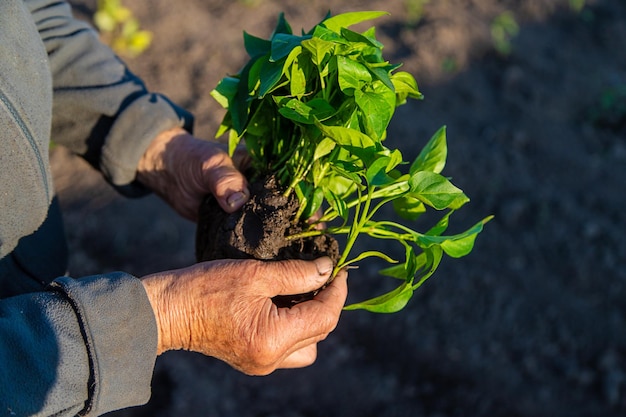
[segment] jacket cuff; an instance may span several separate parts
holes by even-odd
[[[136,172],[139,161],[152,141],[162,132],[175,127],[181,127],[191,132],[193,128],[193,115],[159,94],[149,93],[139,97],[126,106],[117,116],[105,140],[100,157],[100,170],[110,182],[121,193],[130,197],[138,196],[146,194],[150,191],[136,180]]]
[[[87,348],[90,366],[89,399],[81,415],[99,415],[115,410],[144,404],[149,400],[151,392],[150,384],[156,359],[157,345],[157,330],[155,317],[146,293],[140,280],[128,274],[119,272],[105,275],[82,278],[77,280],[67,277],[58,278],[51,284],[52,288],[64,294],[70,302],[76,313]]]

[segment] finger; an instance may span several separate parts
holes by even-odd
[[[230,213],[235,211],[242,207],[249,197],[249,193],[247,181],[243,175],[235,166],[230,157],[225,152],[220,152],[208,160],[204,168],[207,175],[210,189],[220,205],[226,212]]]
[[[347,275],[346,271],[341,271],[329,286],[317,294],[313,300],[300,303],[290,308],[279,308],[278,312],[280,320],[277,324],[277,332],[282,338],[282,346],[293,346],[298,349],[303,347],[313,342],[318,342],[326,338],[336,327],[347,296]]]
[[[265,273],[258,275],[266,277],[267,295],[271,297],[278,295],[290,295],[307,293],[318,289],[326,283],[330,277],[333,267],[333,261],[328,257],[322,257],[312,261],[292,260],[265,263],[264,265],[273,269],[273,271],[265,271]]]

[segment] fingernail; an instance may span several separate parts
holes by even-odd
[[[329,274],[332,270],[333,268],[333,264],[332,260],[328,257],[324,257],[314,260],[319,274],[321,275],[325,275]]]
[[[245,201],[247,197],[245,193],[241,192],[236,192],[232,194],[227,198],[227,204],[231,207],[238,207],[242,205]]]

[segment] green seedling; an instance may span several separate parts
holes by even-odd
[[[491,34],[494,47],[501,55],[506,56],[512,52],[512,39],[519,34],[520,28],[513,13],[508,11],[505,11],[496,17],[491,24]]]
[[[421,99],[422,95],[413,76],[382,58],[382,44],[376,39],[374,27],[360,33],[350,29],[353,25],[384,16],[385,12],[365,11],[328,16],[308,32],[296,36],[282,14],[270,39],[262,39],[244,32],[244,43],[250,59],[237,75],[225,77],[211,94],[227,111],[216,136],[227,133],[231,154],[243,139],[252,159],[253,171],[261,175],[276,175],[286,195],[296,193],[300,203],[297,220],[309,219],[316,212],[324,212],[318,222],[328,226],[321,229],[314,224],[300,234],[286,237],[291,240],[324,233],[346,238],[334,274],[367,258],[376,257],[390,263],[380,274],[400,280],[397,289],[378,297],[345,307],[387,313],[403,309],[416,289],[436,270],[444,254],[457,259],[471,252],[476,238],[490,217],[483,219],[462,233],[446,235],[451,214],[469,201],[466,195],[441,174],[447,158],[446,130],[442,128],[433,135],[414,161],[405,162],[400,150],[384,146],[387,128],[396,108],[410,99]],[[413,221],[428,211],[442,211],[440,219],[422,233],[396,221],[375,219],[375,214],[390,203],[402,218]],[[398,243],[404,248],[405,260],[399,261],[378,250],[351,255],[356,239],[362,235]]]
[[[98,0],[97,6],[97,10],[94,15],[94,23],[101,33],[104,42],[110,46],[118,54],[131,57],[135,57],[143,53],[150,44],[152,40],[152,33],[141,29],[138,21],[133,15],[132,11],[123,5],[121,0]]]

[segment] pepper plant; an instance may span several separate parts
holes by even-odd
[[[447,150],[445,127],[434,134],[413,162],[404,161],[401,150],[385,147],[386,130],[396,108],[410,99],[421,99],[422,95],[413,76],[382,58],[383,45],[377,40],[374,26],[363,32],[350,30],[353,25],[383,16],[386,12],[364,11],[327,16],[309,32],[295,35],[282,13],[270,39],[262,39],[244,32],[244,44],[250,59],[237,75],[224,77],[211,94],[227,111],[216,136],[228,133],[231,154],[243,139],[251,157],[253,170],[259,175],[275,175],[286,195],[296,193],[300,205],[296,221],[308,219],[316,212],[323,212],[318,221],[327,224],[326,228],[311,227],[286,239],[296,239],[320,234],[343,235],[346,239],[333,274],[369,257],[378,257],[390,263],[380,274],[400,280],[395,290],[372,299],[349,306],[345,309],[363,309],[375,312],[394,312],[402,309],[419,286],[436,270],[444,254],[456,258],[466,255],[472,250],[476,237],[490,217],[483,219],[462,233],[445,235],[451,214],[470,200],[466,195],[441,174],[446,162]],[[376,219],[375,214],[389,203],[402,218],[412,222],[429,210],[441,211],[440,221],[421,233],[397,221]],[[404,248],[404,260],[396,260],[378,249],[353,255],[351,250],[360,235],[396,242]]]

